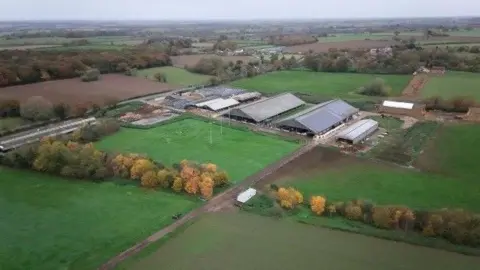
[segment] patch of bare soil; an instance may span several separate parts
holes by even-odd
[[[303,53],[307,52],[311,50],[315,52],[328,52],[328,50],[332,48],[341,49],[365,49],[385,47],[393,44],[393,41],[371,40],[356,40],[354,41],[330,42],[326,42],[322,43],[322,42],[292,46],[288,47],[284,49],[285,52],[296,53]]]
[[[121,100],[149,94],[164,92],[179,88],[179,86],[147,80],[141,78],[116,74],[107,74],[101,76],[100,80],[91,82],[84,82],[79,78],[50,81],[32,84],[13,86],[0,88],[0,96],[4,99],[14,99],[24,101],[33,96],[42,96],[54,103],[65,103],[73,105],[81,103],[92,103],[101,104],[112,99],[117,100]]]

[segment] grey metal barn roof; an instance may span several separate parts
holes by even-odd
[[[336,99],[321,103],[316,105],[291,116],[283,119],[277,122],[277,125],[282,126],[287,126],[309,130],[314,133],[320,133],[353,115],[359,111],[358,109],[340,99]]]
[[[363,119],[348,127],[342,131],[337,135],[337,138],[351,141],[355,143],[362,140],[378,128],[378,122],[375,121],[371,119]]]
[[[267,99],[261,100],[233,109],[229,113],[229,115],[250,119],[256,122],[261,122],[290,110],[294,109],[305,104],[306,103],[292,94],[288,93],[284,93]]]

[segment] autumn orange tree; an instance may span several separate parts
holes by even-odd
[[[278,189],[277,194],[277,199],[282,207],[286,209],[292,209],[296,207],[299,204],[303,203],[303,195],[297,190],[291,187],[287,188],[282,187]]]
[[[157,171],[157,167],[153,162],[149,160],[144,158],[141,158],[134,161],[133,165],[130,170],[130,177],[135,180],[137,179],[141,179],[141,178],[146,172],[153,171]]]
[[[311,211],[318,215],[322,215],[322,214],[325,210],[326,199],[324,197],[320,196],[312,196],[310,200]]]

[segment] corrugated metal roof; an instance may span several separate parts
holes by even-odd
[[[405,109],[412,109],[414,107],[414,103],[401,102],[393,101],[389,101],[387,100],[383,102],[382,105],[386,107],[398,108]]]
[[[247,104],[241,107],[231,110],[229,114],[244,117],[246,116],[257,122],[260,122],[285,112],[296,108],[305,104],[305,102],[293,95],[289,93],[283,93],[285,94],[278,95],[268,99],[262,100]]]
[[[249,200],[256,195],[256,190],[252,188],[250,188],[245,191],[241,193],[237,196],[237,201],[243,203],[247,202]]]
[[[340,99],[336,99],[319,104],[288,117],[277,122],[278,125],[281,125],[290,126],[288,125],[299,126],[292,122],[295,122],[309,130],[315,133],[319,133],[344,120],[359,111],[358,109]]]
[[[233,106],[239,104],[239,103],[237,100],[233,99],[229,98],[231,99],[223,99],[213,103],[208,103],[210,104],[206,105],[207,107],[214,111],[216,111]]]
[[[375,127],[375,130],[378,126],[378,122],[375,121],[371,119],[363,119],[348,127],[339,133],[337,134],[337,138],[353,141],[357,141],[359,138],[368,136],[370,134],[365,134],[367,133]]]
[[[217,98],[203,102],[197,103],[196,106],[198,107],[202,107],[207,106],[211,104],[215,104],[214,103],[223,101],[225,99],[220,98]]]

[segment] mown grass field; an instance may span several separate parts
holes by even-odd
[[[0,269],[46,269],[95,269],[110,258],[119,253],[163,227],[173,222],[171,216],[178,213],[185,213],[198,206],[199,202],[185,196],[159,191],[146,191],[136,186],[111,183],[94,183],[85,181],[64,179],[29,171],[21,171],[0,167],[1,180],[0,185],[0,230],[2,234],[0,241]]]
[[[457,254],[359,235],[319,228],[287,221],[282,222],[272,219],[244,213],[237,214],[218,214],[205,216],[165,242],[157,245],[124,263],[119,269],[143,270],[156,269],[196,270],[203,269],[213,270],[274,269],[319,269],[326,268],[330,270],[359,269],[379,270],[392,269],[416,270],[421,269],[450,269],[467,270],[474,269],[480,262],[479,257],[469,257]]]
[[[186,119],[147,130],[125,129],[97,143],[100,149],[118,152],[127,152],[142,153],[167,164],[177,163],[185,159],[201,162],[211,162],[217,164],[230,175],[232,182],[239,182],[248,176],[258,171],[298,148],[300,144],[267,136],[228,127],[228,123],[224,121],[224,126],[193,119]]]
[[[478,74],[474,73],[447,71],[445,75],[441,76],[431,77],[429,81],[421,91],[421,95],[424,97],[433,97],[438,96],[447,99],[462,96],[470,97],[474,98],[478,102],[480,102],[480,77]]]
[[[417,124],[405,131],[403,136],[396,138],[395,145],[400,145],[401,149],[397,150],[395,146],[387,144],[375,158],[388,158],[388,150],[393,155],[401,155],[405,152],[413,158],[420,154],[414,164],[417,169],[409,169],[381,162],[344,155],[332,150],[319,148],[296,161],[283,170],[272,176],[272,180],[279,185],[291,185],[300,189],[308,199],[312,195],[323,195],[332,201],[345,201],[355,199],[364,199],[380,204],[392,204],[405,205],[416,209],[463,208],[480,213],[480,185],[478,185],[479,168],[476,164],[480,157],[480,140],[480,126],[469,124],[447,124],[440,126],[428,122]]]
[[[400,94],[407,85],[412,76],[406,75],[379,75],[365,74],[343,73],[329,73],[302,71],[282,71],[267,74],[251,78],[243,79],[231,83],[235,87],[258,91],[268,94],[274,94],[284,92],[290,92],[307,94],[325,97],[355,98],[370,98],[354,93],[357,89],[370,83],[376,78],[381,78],[385,80],[386,84],[392,87],[391,95],[395,96]]]
[[[418,162],[418,166],[440,174],[447,175],[463,181],[470,181],[472,185],[478,185],[477,192],[480,192],[480,187],[477,180],[480,175],[480,167],[477,162],[480,158],[480,126],[473,124],[448,124],[441,127],[433,138],[429,141],[425,150],[419,157]]]
[[[164,73],[166,76],[168,83],[172,84],[185,86],[192,85],[202,85],[208,82],[210,76],[192,73],[184,69],[175,67],[160,67],[156,68],[152,68],[140,70],[136,73],[138,77],[147,77],[148,79],[155,80],[154,75],[159,72]]]

